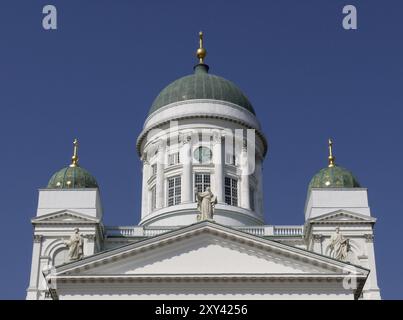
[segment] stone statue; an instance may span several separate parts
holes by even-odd
[[[75,228],[74,230],[74,234],[71,236],[69,240],[64,242],[68,247],[69,249],[69,259],[72,261],[81,259],[83,256],[83,240],[81,235],[79,232],[79,228]]]
[[[210,189],[210,187],[207,187],[205,192],[197,192],[197,188],[195,188],[195,191],[198,203],[197,208],[198,209],[200,213],[198,215],[197,219],[200,220],[213,220],[214,207],[217,202],[217,197],[213,195],[213,194]]]
[[[344,237],[340,232],[340,228],[336,226],[336,232],[331,236],[330,241],[330,246],[329,246],[333,253],[333,257],[336,259],[343,261],[347,261],[348,255],[349,249],[350,251],[349,239],[344,238]]]

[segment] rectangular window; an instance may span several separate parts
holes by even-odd
[[[168,206],[172,206],[175,205],[180,204],[181,200],[181,177],[179,176],[173,176],[175,177],[168,178]]]
[[[170,154],[168,156],[168,166],[172,166],[173,165],[178,164],[180,163],[179,158],[179,152],[174,153]]]
[[[153,163],[151,167],[152,171],[152,175],[153,177],[156,173],[157,171],[157,164],[155,163],[154,165]]]
[[[225,177],[225,203],[229,205],[236,206],[238,206],[238,183],[237,179],[234,179],[229,177]]]
[[[250,207],[252,211],[255,211],[255,191],[253,187],[251,185],[249,188],[249,195]]]
[[[197,192],[202,192],[206,190],[206,188],[211,186],[210,179],[210,174],[204,173],[195,173],[195,188],[197,188]]]
[[[151,211],[154,211],[156,208],[156,186],[154,185],[151,189]]]

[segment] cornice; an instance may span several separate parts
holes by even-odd
[[[262,142],[264,150],[263,151],[263,158],[266,155],[268,146],[266,138],[260,128],[253,127],[245,121],[226,116],[225,114],[220,115],[216,115],[190,114],[192,115],[180,116],[174,119],[176,120],[193,119],[205,119],[207,118],[224,120],[239,124],[249,129],[254,129],[256,133]],[[136,148],[139,156],[142,156],[140,148],[143,140],[151,130],[158,128],[166,124],[170,123],[173,119],[169,119],[158,122],[154,124],[148,128],[144,128],[140,134],[137,140],[136,144]],[[181,101],[183,102],[172,104],[165,107],[173,107],[176,105],[182,105],[188,103],[193,105],[196,101]],[[236,106],[229,103],[221,103],[221,100],[219,103],[233,107]],[[152,114],[146,119],[145,124],[151,117],[155,114]],[[202,103],[206,101],[202,100],[197,103]],[[206,102],[211,102],[210,100]]]
[[[340,282],[345,280],[345,275],[341,274],[319,273],[292,274],[288,273],[280,274],[230,274],[232,273],[225,274],[219,273],[221,274],[158,274],[138,275],[134,274],[122,275],[109,275],[105,274],[89,275],[52,275],[47,278],[50,279],[56,279],[60,283],[78,283],[76,282],[84,283],[105,282],[116,282],[120,283],[129,282],[160,282],[165,281],[169,282],[174,281],[181,281],[185,282],[194,281],[211,281],[215,282],[226,281],[232,281],[236,282],[241,281],[259,281],[282,282],[289,282],[302,281],[313,282],[311,281],[328,282],[335,281]],[[362,280],[366,279],[366,275],[360,274],[349,275],[349,277]]]

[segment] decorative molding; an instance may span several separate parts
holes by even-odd
[[[140,159],[143,163],[143,165],[149,165],[150,163],[148,159],[147,158],[147,153],[144,153],[140,158]]]
[[[180,136],[180,141],[181,141],[183,145],[188,144],[190,144],[192,140],[192,134],[191,132],[187,132],[185,133],[181,133]]]
[[[218,144],[222,144],[222,136],[221,132],[217,131],[214,131],[212,137],[212,144],[214,145]]]
[[[157,143],[157,148],[158,152],[161,152],[165,149],[166,145],[166,141],[163,139],[159,139]]]
[[[41,243],[43,238],[43,236],[41,235],[34,235],[33,237],[34,243]]]
[[[333,212],[328,213],[312,218],[307,221],[311,224],[350,224],[375,223],[376,219],[372,217],[360,214],[345,210],[340,210],[340,209]]]
[[[64,209],[56,212],[54,212],[37,217],[30,221],[34,224],[95,224],[100,223],[100,219],[80,213],[78,213],[68,209]]]
[[[82,237],[88,239],[89,242],[94,242],[96,238],[96,235],[94,234],[85,234],[83,235],[82,236]]]
[[[123,275],[58,275],[51,277],[62,283],[108,283],[119,283],[125,285],[128,281],[129,283],[139,281],[148,283],[155,282],[159,283],[164,282],[181,281],[185,282],[196,281],[200,283],[201,281],[205,282],[209,281],[216,282],[235,282],[256,281],[288,283],[289,282],[319,282],[323,281],[330,282],[340,282],[344,280],[347,275],[328,273],[323,274],[318,273],[314,274],[236,274],[174,274],[176,275],[168,274],[144,275],[131,274]],[[349,277],[354,278],[361,282],[366,278],[367,274],[350,274]]]
[[[366,242],[371,243],[374,241],[374,235],[372,234],[364,234],[364,239],[365,237]]]
[[[314,241],[314,242],[319,243],[321,243],[323,239],[324,236],[321,234],[313,234],[312,237]]]
[[[254,126],[247,122],[240,119],[237,119],[223,115],[217,116],[219,115],[210,115],[208,116],[196,114],[191,114],[193,115],[188,115],[177,117],[176,120],[189,119],[203,119],[207,118],[224,120],[228,121],[245,126],[248,129],[255,129],[256,135],[261,139],[263,144],[263,148],[262,152],[264,157],[267,151],[267,141],[265,135],[261,132],[261,128]],[[136,149],[141,156],[140,147],[143,141],[147,136],[148,132],[155,128],[158,128],[166,124],[170,123],[171,119],[167,120],[162,120],[148,127],[142,131],[137,140],[136,145]],[[194,103],[194,100],[190,100],[188,101],[183,101],[177,104]],[[146,119],[146,124],[149,119],[151,115]],[[219,104],[225,104],[221,100]]]

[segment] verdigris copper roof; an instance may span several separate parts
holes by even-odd
[[[171,83],[161,91],[154,101],[148,113],[151,114],[162,107],[175,102],[197,99],[207,99],[218,100],[233,103],[255,114],[252,104],[239,88],[232,82],[221,77],[208,73],[209,68],[206,64],[200,63],[194,67],[195,73],[190,75],[185,76]]]
[[[356,179],[351,172],[344,168],[334,165],[334,166],[321,169],[311,180],[309,186],[309,190],[312,188],[356,188],[361,187],[359,183]]]
[[[81,167],[77,166],[72,166],[74,167],[69,166],[62,169],[55,173],[51,178],[46,188],[78,189],[79,188],[98,188],[98,185],[95,179],[88,171]]]

